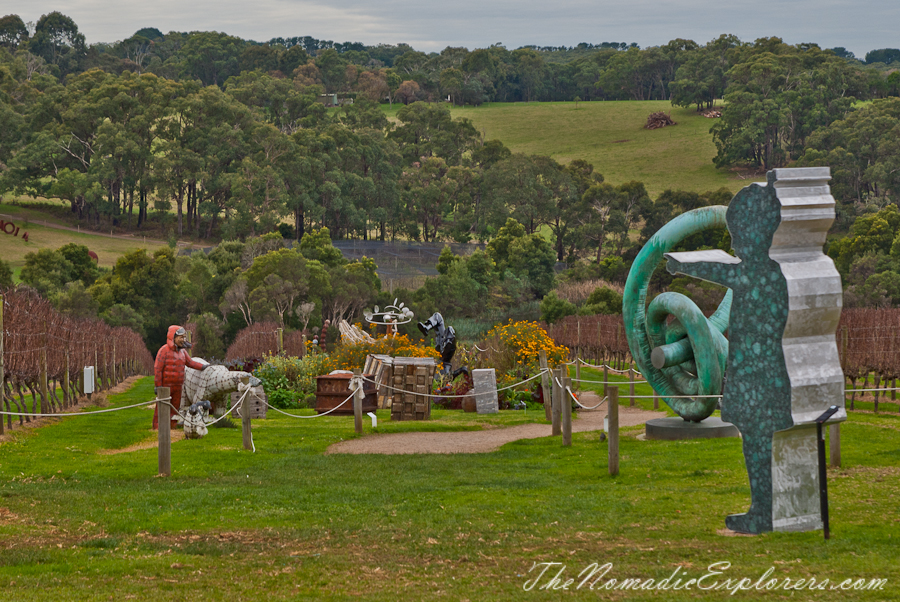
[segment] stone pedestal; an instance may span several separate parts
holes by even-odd
[[[645,438],[649,440],[682,440],[733,437],[739,437],[740,433],[734,425],[723,421],[717,417],[709,417],[698,423],[687,421],[679,417],[668,417],[649,420],[645,425]]]
[[[472,371],[472,375],[476,402],[476,409],[479,414],[497,413],[499,409],[495,369],[476,369]]]

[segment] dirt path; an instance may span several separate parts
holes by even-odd
[[[528,424],[505,428],[495,428],[479,431],[447,432],[418,432],[372,435],[331,445],[325,454],[345,453],[350,454],[420,454],[487,453],[499,449],[502,445],[516,440],[546,437],[551,435],[551,426],[547,424]],[[605,405],[596,410],[580,410],[572,425],[573,432],[581,432],[601,430],[607,411]],[[665,417],[666,413],[619,406],[619,426],[636,426],[654,418]],[[600,401],[595,394],[583,393],[578,396],[585,406],[594,406]]]

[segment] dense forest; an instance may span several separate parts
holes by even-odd
[[[334,290],[357,291],[360,300],[375,301],[380,287],[372,265],[322,262],[309,248],[327,247],[320,237],[390,240],[489,242],[488,250],[463,258],[442,255],[439,275],[414,294],[422,309],[463,317],[545,300],[546,318],[580,310],[555,294],[554,261],[568,262],[567,279],[622,280],[637,249],[658,227],[682,211],[730,200],[728,190],[701,194],[668,190],[652,200],[641,183],[607,184],[599,167],[578,159],[564,165],[548,157],[513,153],[498,140],[486,140],[466,119],[452,119],[449,104],[575,100],[670,100],[673,105],[722,111],[710,130],[718,150],[715,165],[767,169],[788,165],[831,165],[839,216],[830,250],[844,276],[850,305],[900,305],[900,244],[896,203],[900,189],[900,49],[873,50],[861,61],[842,48],[822,49],[813,44],[789,45],[774,37],[745,42],[726,34],[703,45],[683,38],[652,48],[615,42],[564,47],[452,48],[428,55],[403,44],[370,46],[297,37],[259,43],[216,32],[166,33],[149,27],[118,43],[88,45],[72,19],[54,11],[29,25],[13,14],[0,19],[0,192],[66,200],[79,220],[99,226],[141,230],[173,209],[172,236],[224,241],[209,257],[184,259],[169,255],[130,257],[110,274],[79,273],[80,250],[70,248],[60,257],[32,257],[21,278],[49,296],[117,322],[144,328],[130,311],[145,314],[160,292],[135,293],[121,282],[159,262],[175,291],[220,276],[211,287],[169,299],[180,315],[221,315],[234,326],[254,312],[295,327],[352,314],[358,304],[308,294],[314,280],[342,283]],[[305,285],[287,294],[289,305],[273,306],[289,278],[274,271],[250,278],[257,256],[244,248],[277,239],[275,251]],[[616,299],[603,292],[583,307],[615,308]],[[391,124],[380,104],[402,104]],[[721,243],[721,233],[691,243],[700,246]],[[290,249],[284,239],[315,242]],[[338,100],[339,108],[327,108],[323,100]]]

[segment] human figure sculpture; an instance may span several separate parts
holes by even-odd
[[[204,370],[207,365],[193,360],[187,352],[186,332],[183,327],[176,325],[170,325],[167,332],[167,342],[158,351],[155,362],[155,387],[166,387],[170,388],[171,404],[176,410],[171,413],[172,427],[177,427],[178,410],[181,404],[182,388],[185,377],[185,366],[198,370]],[[158,406],[154,410],[152,430],[158,430]]]
[[[456,350],[456,336],[454,328],[445,325],[444,320],[441,314],[436,312],[427,321],[418,323],[419,330],[427,337],[430,330],[436,330],[435,345],[436,350],[440,353],[443,365],[442,372],[449,375],[451,367],[451,362]]]
[[[729,287],[733,291],[721,419],[733,423],[741,432],[751,491],[751,506],[747,513],[728,516],[725,524],[734,531],[753,533],[775,530],[807,530],[820,527],[814,419],[832,404],[842,408],[833,420],[847,419],[843,404],[843,377],[834,336],[841,309],[841,280],[831,260],[821,252],[826,233],[834,217],[834,203],[826,183],[830,175],[827,168],[771,170],[767,185],[749,185],[736,195],[727,209],[726,220],[736,258],[720,250],[665,254],[668,272],[688,275]]]

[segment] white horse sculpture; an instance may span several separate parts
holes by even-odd
[[[230,371],[226,366],[210,365],[205,370],[199,371],[185,366],[185,378],[182,390],[182,396],[181,407],[185,408],[202,401],[207,400],[216,406],[220,404],[224,407],[226,396],[231,393],[239,390],[239,385],[243,379],[249,379],[249,387],[260,386],[261,381],[248,372],[238,371]],[[193,358],[198,362],[209,365],[206,360],[199,358]]]

